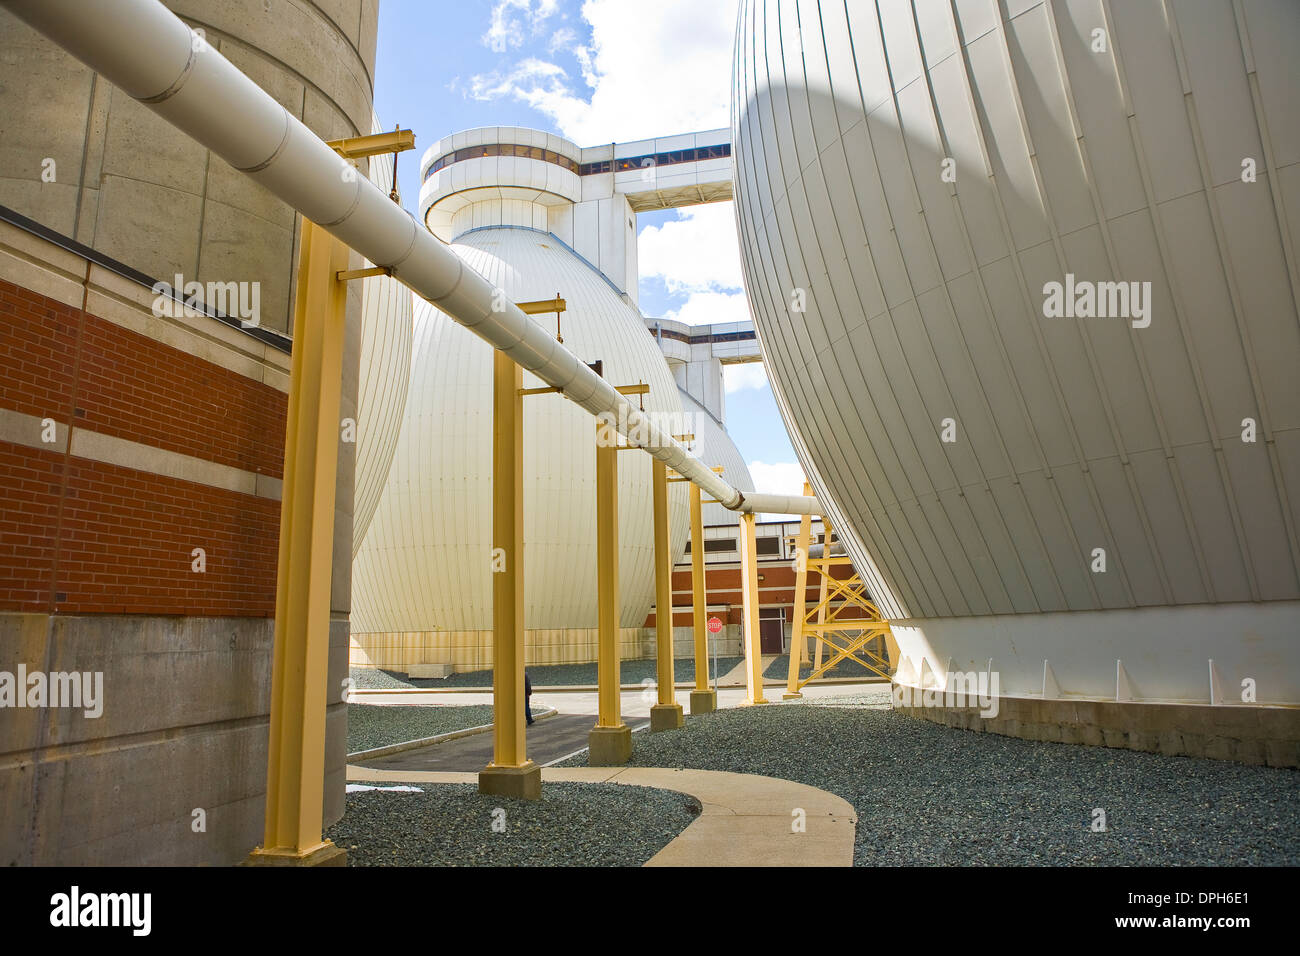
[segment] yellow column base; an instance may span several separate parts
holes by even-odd
[[[683,710],[681,704],[660,704],[652,706],[650,714],[651,718],[650,731],[655,732],[680,729],[685,725]]]
[[[716,712],[717,708],[717,694],[714,689],[707,690],[691,690],[690,695],[690,713],[693,715]]]
[[[488,765],[478,774],[478,793],[493,795],[514,799],[536,800],[541,798],[541,782],[540,768],[531,760],[527,760],[523,765],[516,767]]]
[[[265,850],[259,847],[252,851],[249,856],[241,865],[264,867],[305,867],[328,866],[347,866],[346,850],[325,839],[320,845],[300,854],[290,850]]]
[[[802,693],[798,692],[787,692],[783,694],[783,700],[799,699],[803,697]]]
[[[589,733],[589,766],[620,766],[626,764],[630,759],[632,751],[631,730],[626,724],[615,727],[596,727]]]

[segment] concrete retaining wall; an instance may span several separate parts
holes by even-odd
[[[220,865],[238,863],[263,837],[273,623],[272,619],[0,614],[0,671],[15,673],[21,662],[29,670],[103,673],[103,714],[93,719],[77,708],[5,708],[0,755],[0,865]],[[327,826],[341,817],[344,805],[347,709],[340,696],[346,672],[347,622],[332,624],[329,663],[328,705],[324,813]],[[202,810],[206,830],[195,832],[196,810]]]

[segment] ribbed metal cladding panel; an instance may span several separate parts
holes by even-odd
[[[801,463],[889,618],[901,619],[1295,599],[1300,596],[1300,387],[1300,321],[1296,240],[1300,214],[1299,5],[1287,0],[1110,0],[879,2],[741,0],[734,65],[733,135],[742,262],[764,359]],[[1045,284],[1078,281],[1150,283],[1149,317],[1045,317]],[[1094,548],[1106,549],[1106,574],[1091,572]],[[1241,440],[1246,418],[1257,422],[1257,442]],[[940,440],[948,418],[955,422],[956,442]],[[1246,159],[1253,161],[1255,182],[1242,181]]]
[[[413,293],[406,287],[390,277],[376,276],[363,279],[362,338],[356,431],[357,450],[353,526],[353,557],[357,554],[379,502],[396,449],[408,391],[412,342]],[[387,154],[370,158],[369,167],[370,179],[385,192],[393,188],[393,157]],[[373,118],[372,133],[383,130],[377,118]]]
[[[423,301],[417,300],[410,386],[401,433],[384,492],[354,566],[353,632],[473,631],[491,628],[491,511],[492,367],[490,347]],[[596,623],[595,419],[557,394],[525,398],[525,584],[527,629],[595,627]],[[561,322],[564,344],[586,361],[603,360],[606,379],[619,385],[647,382],[646,410],[681,419],[682,407],[674,380],[640,314],[621,299],[597,272],[547,233],[510,227],[485,229],[462,236],[452,246],[467,264],[501,288],[511,301],[541,300],[561,293],[568,305]],[[641,451],[619,453],[620,588],[623,627],[640,627],[653,600],[652,459]],[[670,485],[670,532],[674,559],[682,557],[689,528],[685,487]],[[538,315],[534,319],[553,328],[554,315]],[[543,384],[525,372],[525,388]]]

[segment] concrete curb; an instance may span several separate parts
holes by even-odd
[[[542,768],[542,782],[610,783],[670,790],[691,795],[701,802],[702,813],[644,865],[649,866],[852,866],[857,818],[852,804],[824,790],[778,778],[729,772],[663,768],[611,767],[607,768]],[[348,765],[347,782],[367,783],[456,784],[475,783],[478,774],[461,772],[410,771],[383,771]],[[796,830],[793,824],[797,810],[803,810],[803,830]]]
[[[494,724],[486,724],[429,737],[400,742],[399,743],[347,754],[347,760],[374,759],[429,745],[492,731]],[[554,716],[559,712],[554,708],[548,708],[534,717],[534,722]]]

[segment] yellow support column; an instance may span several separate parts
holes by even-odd
[[[804,627],[806,615],[806,595],[809,545],[811,533],[811,515],[801,515],[799,536],[796,543],[796,575],[791,642],[789,652],[788,683],[783,699],[798,698],[802,696],[799,690],[799,669],[801,664],[807,662],[808,658]],[[805,482],[804,495],[811,495],[811,486]]]
[[[335,496],[339,439],[339,415],[346,314],[346,283],[336,277],[348,268],[349,248],[315,224],[303,219],[301,228],[279,536],[264,843],[250,854],[249,865],[345,865],[345,851],[322,838],[326,704]]]
[[[811,659],[809,654],[807,638],[803,628],[806,623],[806,613],[799,623],[802,639],[799,646],[800,654],[799,660],[800,666],[811,664]],[[811,516],[808,516],[808,529],[803,529],[801,520],[801,531],[804,535],[803,561],[806,571],[808,562],[808,546],[811,541]],[[814,493],[810,482],[804,482],[804,496],[810,496]],[[805,613],[806,611],[806,594],[805,596]]]
[[[598,721],[589,735],[589,766],[623,765],[631,758],[631,730],[621,720],[619,641],[617,452],[618,435],[612,424],[597,421],[596,462],[598,604]]]
[[[494,354],[493,417],[493,494],[491,567],[493,571],[494,760],[478,774],[479,793],[535,800],[541,797],[540,767],[526,757],[526,735],[524,723],[524,677],[525,655],[524,631],[522,370],[509,356],[497,350]]]
[[[707,608],[701,492],[699,486],[692,482],[689,486],[690,502],[693,610],[695,673],[695,688],[690,695],[690,706],[692,715],[716,711],[717,693],[709,685],[709,663],[707,621]]]
[[[756,535],[756,519],[754,514],[749,512],[740,514],[740,544],[742,560],[742,586],[744,646],[746,660],[747,704],[767,703],[763,695],[761,646],[759,628],[759,596],[757,574]]]
[[[658,703],[651,708],[651,732],[678,729],[684,726],[683,708],[675,700],[675,688],[672,595],[672,561],[669,530],[667,466],[658,459],[652,459],[653,509],[656,591],[656,651]]]
[[[829,586],[831,542],[833,531],[829,518],[823,516],[823,541],[821,562],[819,566],[820,574],[819,601],[817,614],[816,643],[814,670],[820,670],[822,666],[824,646],[825,625],[827,617],[827,602]]]

